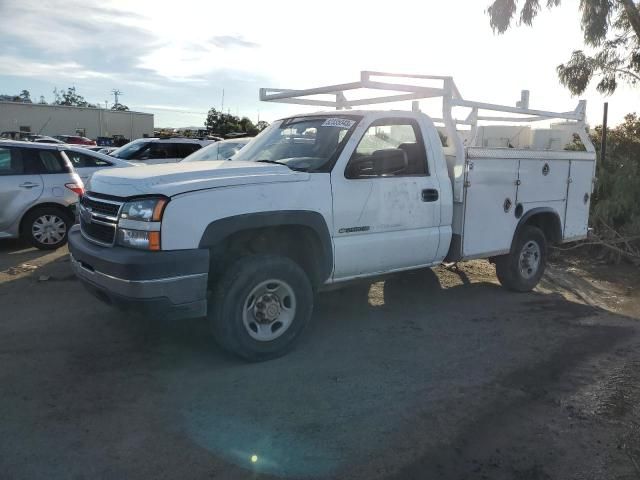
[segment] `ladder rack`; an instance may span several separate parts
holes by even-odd
[[[575,110],[566,112],[558,112],[528,109],[528,91],[524,91],[521,100],[516,107],[466,100],[461,95],[452,77],[447,76],[403,74],[369,71],[362,71],[360,81],[299,90],[290,89],[260,88],[260,100],[270,102],[335,108],[339,110],[370,105],[442,97],[452,107],[466,107],[476,110],[486,110],[532,116],[528,117],[501,117],[477,116],[457,123],[470,125],[477,120],[530,122],[551,119],[561,119],[577,121],[584,121],[586,101],[580,101]],[[436,88],[404,83],[395,83],[387,81],[374,81],[372,77],[413,79],[442,81],[442,88]],[[396,93],[390,95],[348,100],[344,92],[359,90],[359,89],[379,90]],[[334,99],[321,99],[307,98],[319,95],[329,95]],[[436,121],[444,121],[444,114],[442,119],[432,119]]]

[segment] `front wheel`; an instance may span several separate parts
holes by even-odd
[[[39,249],[46,250],[56,249],[62,246],[67,242],[68,232],[73,223],[71,215],[59,208],[46,206],[35,209],[27,214],[23,222],[23,232],[30,243],[35,247]]]
[[[511,291],[526,292],[533,290],[543,276],[546,265],[547,251],[547,245],[545,235],[539,228],[532,226],[524,226],[518,234],[511,252],[507,255],[496,258],[496,271],[498,279],[503,286]]]
[[[313,291],[310,281],[301,267],[287,257],[271,255],[252,255],[239,259],[226,270],[216,285],[208,306],[209,318],[214,335],[220,345],[228,351],[250,361],[261,361],[279,357],[290,351],[309,320],[313,307]]]

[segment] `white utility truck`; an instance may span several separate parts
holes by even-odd
[[[292,347],[311,316],[315,292],[356,279],[484,257],[495,263],[499,281],[508,289],[520,292],[533,290],[543,274],[549,245],[586,238],[596,155],[585,128],[585,103],[581,101],[575,110],[561,113],[529,109],[526,94],[516,108],[464,100],[450,77],[390,74],[364,71],[357,82],[304,90],[261,89],[261,100],[335,108],[331,112],[301,114],[275,121],[230,161],[212,161],[107,170],[94,174],[91,189],[80,200],[80,224],[69,232],[71,259],[76,274],[99,298],[116,305],[142,308],[151,314],[181,318],[207,316],[216,339],[226,349],[249,360],[263,360],[282,355]],[[529,148],[472,148],[479,123],[544,122],[554,119],[572,123],[584,149],[535,151]],[[442,118],[432,118],[418,111],[417,99],[442,98]],[[352,107],[412,100],[412,111],[356,110]],[[453,119],[457,111],[464,111],[464,120]],[[490,116],[485,112],[502,112],[502,116]]]

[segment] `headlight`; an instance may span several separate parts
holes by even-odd
[[[123,246],[148,250],[160,250],[160,231],[149,231],[129,229],[119,228],[118,231],[118,244]]]
[[[120,217],[122,219],[150,222],[153,221],[157,222],[161,220],[164,208],[167,203],[167,199],[161,198],[142,198],[144,199],[135,200],[124,204]]]
[[[122,246],[148,250],[160,250],[160,222],[166,205],[168,200],[164,198],[145,198],[131,201],[124,204],[119,218],[117,236],[117,243]]]

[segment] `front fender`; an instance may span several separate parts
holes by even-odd
[[[329,277],[333,269],[333,247],[329,229],[323,216],[317,212],[306,210],[287,210],[285,211],[277,211],[257,212],[237,215],[216,220],[210,223],[205,229],[199,243],[199,248],[212,248],[233,234],[246,230],[282,226],[302,226],[310,228],[317,236],[322,252],[322,258],[320,264],[322,268],[321,276],[324,281]]]

